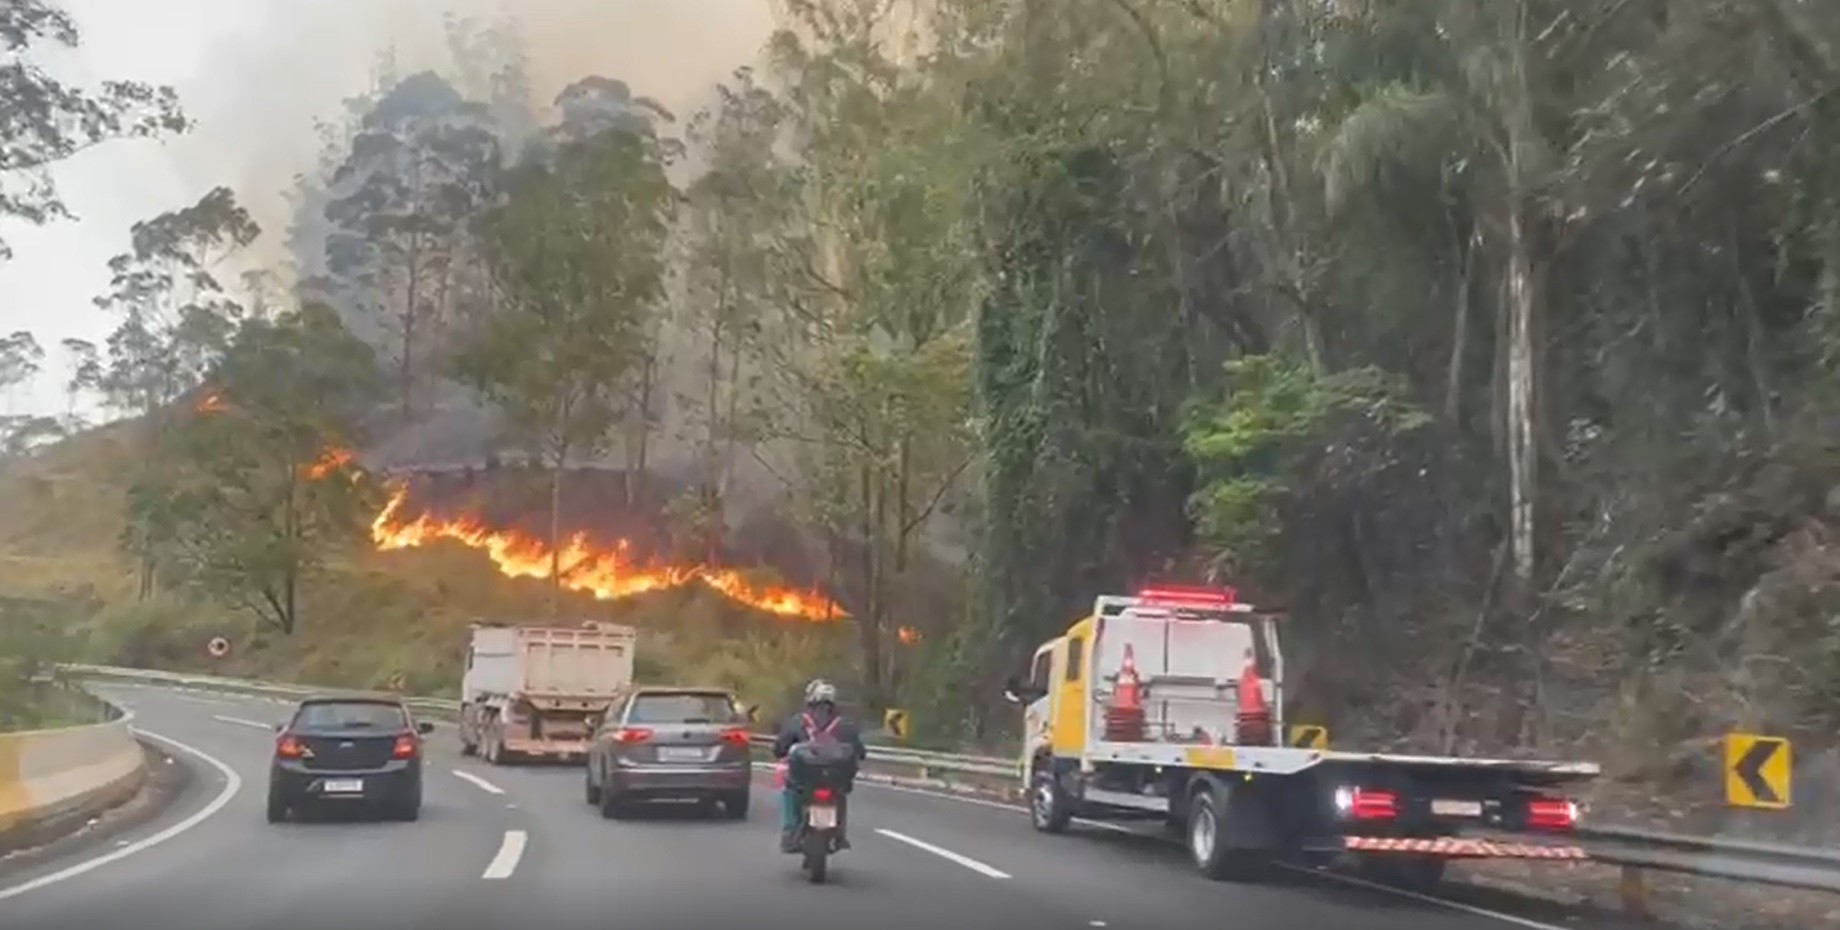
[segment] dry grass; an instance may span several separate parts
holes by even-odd
[[[122,500],[133,457],[129,427],[110,426],[50,447],[28,461],[0,466],[0,597],[38,603],[59,614],[86,658],[95,661],[256,676],[303,683],[381,688],[400,675],[408,691],[451,694],[457,687],[470,622],[533,623],[551,616],[550,590],[543,582],[500,577],[482,555],[454,544],[381,554],[364,548],[336,554],[303,591],[301,629],[291,637],[263,625],[251,614],[175,591],[137,602],[133,570],[116,545],[124,526]],[[836,669],[849,649],[846,629],[771,618],[694,588],[606,602],[565,592],[554,614],[570,624],[587,619],[629,624],[642,630],[638,667],[643,678],[712,683],[738,688],[751,701],[776,709],[813,672]],[[222,661],[207,658],[203,646],[217,634],[233,641],[234,653]]]

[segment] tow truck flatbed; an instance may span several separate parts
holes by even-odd
[[[1169,832],[1185,834],[1197,869],[1213,879],[1236,873],[1249,858],[1282,854],[1347,857],[1384,880],[1426,885],[1440,879],[1445,862],[1465,858],[1579,859],[1584,852],[1566,839],[1578,817],[1578,805],[1553,791],[1598,777],[1601,767],[1591,762],[1501,758],[1473,758],[1283,746],[1283,656],[1275,618],[1238,601],[1232,589],[1158,588],[1127,596],[1098,596],[1091,613],[1036,650],[1026,685],[1014,677],[1005,692],[1026,708],[1021,764],[1033,825],[1044,833],[1062,833],[1075,818],[1128,820],[1162,819]]]

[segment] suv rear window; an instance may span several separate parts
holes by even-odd
[[[634,700],[628,715],[628,722],[638,724],[655,724],[732,723],[740,717],[732,698],[725,694],[704,692],[700,693],[660,693],[640,694]]]
[[[397,729],[408,725],[407,715],[400,705],[374,701],[328,701],[308,703],[300,708],[293,723],[294,727],[331,729],[342,728]]]

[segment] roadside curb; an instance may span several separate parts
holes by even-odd
[[[132,791],[118,787],[110,804],[38,822],[31,829],[30,841],[18,841],[12,834],[0,839],[0,885],[7,876],[108,840],[158,819],[189,788],[193,778],[190,768],[145,738],[136,738],[143,753],[144,764],[133,777]]]

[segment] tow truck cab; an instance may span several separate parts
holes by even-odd
[[[1283,665],[1278,618],[1240,602],[1232,589],[1161,586],[1126,596],[1100,596],[1091,613],[1036,649],[1026,674],[1011,678],[1005,694],[1025,709],[1020,761],[1033,823],[1042,832],[1061,833],[1075,816],[1112,821],[1156,821],[1187,842],[1198,869],[1223,879],[1256,858],[1292,854],[1314,859],[1352,855],[1365,870],[1391,880],[1433,884],[1452,857],[1582,859],[1581,849],[1549,842],[1575,825],[1579,808],[1556,789],[1598,774],[1592,764],[1336,752],[1284,746]]]

